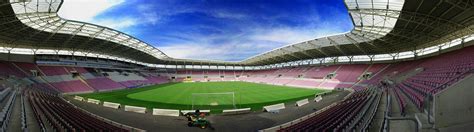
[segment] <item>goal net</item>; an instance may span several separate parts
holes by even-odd
[[[224,92],[222,93],[192,93],[192,109],[195,110],[202,110],[221,109],[234,109],[236,108],[235,101],[235,96],[234,92]]]

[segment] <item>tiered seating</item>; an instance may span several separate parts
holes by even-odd
[[[188,74],[187,70],[180,70],[175,72],[177,73],[175,74],[183,75],[187,75]]]
[[[342,83],[338,83],[335,87],[336,88],[349,88],[353,86],[355,84],[351,82],[340,82]]]
[[[279,85],[285,85],[293,81],[295,79],[293,78],[276,78],[274,79],[269,82],[267,82],[267,83]]]
[[[320,82],[319,82],[314,79],[296,79],[286,85],[290,86],[305,87],[311,87],[313,88],[318,86],[322,83]]]
[[[147,76],[149,77],[144,77],[152,83],[157,84],[161,84],[169,82],[168,77],[160,76]]]
[[[78,92],[82,92],[95,91],[89,87],[81,81],[77,80],[73,80],[75,81],[69,81],[59,82],[49,83],[58,89],[63,92],[68,93],[72,92],[73,93]]]
[[[300,67],[294,68],[289,71],[288,73],[284,74],[284,76],[289,77],[298,77],[299,75],[303,75],[307,70],[309,67],[302,66]]]
[[[17,68],[13,67],[11,63],[9,62],[0,61],[0,75],[7,76],[9,76],[14,75],[14,76],[22,78],[25,77],[25,74],[18,70]]]
[[[372,64],[367,70],[366,72],[369,72],[373,74],[371,75],[373,75],[379,72],[385,67],[389,64]]]
[[[362,65],[352,64],[350,65],[341,65],[341,68],[337,71],[337,75],[336,75],[335,79],[341,82],[356,82],[358,81],[358,77],[360,77],[367,67],[369,65]]]
[[[290,72],[294,69],[296,69],[292,67],[288,67],[286,68],[282,68],[278,69],[274,72],[273,72],[271,76],[275,76],[275,77],[279,75],[285,76],[286,74]]]
[[[431,58],[423,60],[419,65],[425,69],[416,75],[409,78],[397,85],[397,89],[398,88],[407,95],[412,102],[421,110],[424,98],[428,96],[436,93],[450,85],[451,85],[463,78],[469,73],[474,70],[474,62],[471,58],[474,54],[474,47],[469,47],[471,48],[464,49],[460,51],[448,53],[448,54],[438,57]]]
[[[110,75],[107,77],[114,81],[119,83],[126,87],[133,88],[131,87],[136,87],[148,84],[151,84],[151,82],[145,78],[136,74],[136,73],[122,71],[124,72],[120,73],[115,71],[113,72],[106,72]]]
[[[204,72],[202,71],[197,70],[194,70],[190,71],[191,73],[187,75],[190,75],[194,78],[200,78],[204,77]]]
[[[56,131],[128,131],[118,127],[104,122],[87,114],[68,103],[60,98],[60,97],[39,91],[38,90],[28,89],[25,93],[35,115],[38,122],[42,126],[48,124]]]
[[[351,88],[355,91],[361,91],[367,88],[366,86],[356,85]]]
[[[230,78],[235,77],[234,71],[223,71],[223,73],[222,76],[223,74],[226,78],[229,77]]]
[[[348,98],[334,106],[316,115],[298,123],[292,125],[288,127],[278,130],[279,132],[307,131],[350,131],[347,127],[351,124],[355,124],[359,123],[359,120],[355,120],[355,117],[359,116],[364,113],[363,111],[363,107],[372,103],[376,97],[374,91],[369,89],[362,91],[356,92]]]
[[[89,73],[90,72],[85,69],[86,68],[78,67],[69,67],[71,68],[67,68],[71,71],[76,71],[77,73],[81,73],[81,74],[85,73]]]
[[[33,63],[29,63],[15,62],[14,64],[16,65],[29,76],[32,76],[31,71],[38,71],[38,70],[34,64]]]
[[[246,72],[247,75],[250,75],[250,77],[259,77],[270,76],[274,76],[274,72],[277,70],[273,69],[268,69],[270,70],[266,70],[250,71]]]
[[[401,71],[405,71],[416,68],[416,67],[418,63],[413,63],[409,61],[407,61],[399,63],[391,64],[388,68],[374,76],[368,80],[362,81],[362,83],[367,84],[377,85],[384,77],[392,77],[399,74]]]
[[[325,78],[328,74],[333,72],[341,65],[331,65],[333,66],[321,67],[314,67],[308,70],[307,71],[305,75],[306,78],[310,78],[321,79]]]
[[[90,86],[97,90],[101,91],[106,90],[110,90],[124,88],[122,85],[109,79],[110,78],[102,77],[97,77],[99,78],[89,79],[85,80]]]
[[[339,83],[337,82],[323,82],[320,86],[320,87],[329,88],[336,88],[337,85],[338,87]]]
[[[220,71],[213,70],[209,70],[208,72],[207,70],[207,73],[204,74],[210,77],[220,77]]]
[[[423,105],[422,102],[423,104],[424,98],[425,96],[417,92],[410,88],[405,85],[399,85],[395,87],[397,88],[395,89],[398,89],[405,93],[415,106],[421,110]]]
[[[392,90],[393,92],[392,93],[394,94],[399,105],[400,110],[401,114],[401,115],[405,115],[406,102],[402,96],[400,92],[400,89],[394,88]]]
[[[64,75],[70,74],[65,70],[65,68],[64,67],[54,66],[39,66],[40,70],[45,74],[46,74],[46,76]]]

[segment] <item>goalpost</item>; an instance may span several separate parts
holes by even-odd
[[[236,109],[235,94],[234,92],[222,92],[220,93],[192,93],[192,109],[195,110],[199,109],[202,110],[221,109],[225,108]]]

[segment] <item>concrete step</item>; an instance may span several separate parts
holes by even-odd
[[[28,101],[28,99],[24,98],[25,104],[26,118],[26,122],[28,130],[31,131],[35,132],[37,131],[41,131],[41,129],[38,122],[37,121],[36,116],[35,116],[33,111]]]
[[[21,101],[20,97],[21,95],[17,93],[12,93],[17,95],[14,101],[10,120],[7,127],[7,131],[12,132],[17,132],[22,131],[21,126],[21,118],[18,117],[21,117]]]
[[[383,125],[382,123],[384,119],[385,109],[387,107],[387,103],[386,98],[387,94],[388,93],[384,92],[381,99],[378,107],[374,118],[371,125],[372,125],[369,129],[369,131],[373,132],[380,131],[382,129]]]

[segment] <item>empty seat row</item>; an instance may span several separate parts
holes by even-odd
[[[366,112],[363,112],[363,107],[372,103],[375,99],[375,92],[371,89],[366,89],[359,91],[355,92],[349,97],[343,101],[330,108],[325,110],[318,114],[303,121],[297,123],[285,128],[278,130],[280,132],[292,132],[297,131],[295,132],[306,131],[349,131],[353,129],[348,127],[352,124],[360,124],[359,120],[355,120],[355,117],[362,116],[360,115]]]
[[[76,108],[72,105],[67,102],[56,95],[38,90],[33,88],[29,88],[24,93],[32,107],[33,111],[40,126],[49,125],[56,131],[128,131],[118,127],[107,123],[92,116]]]

